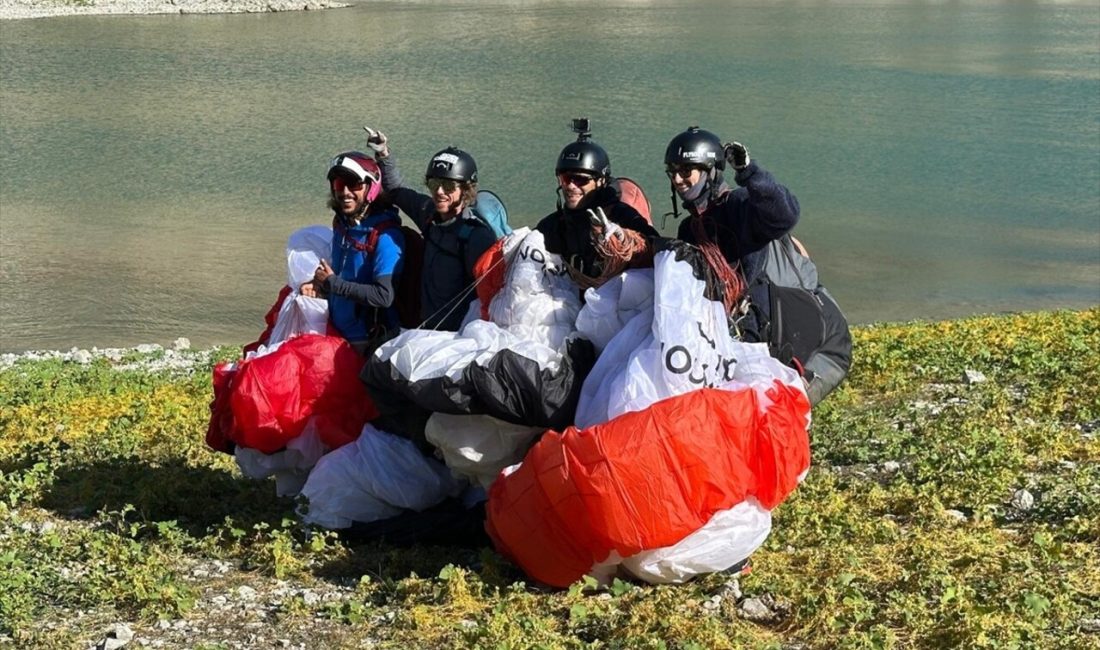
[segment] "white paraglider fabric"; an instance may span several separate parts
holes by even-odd
[[[628,412],[644,410],[655,402],[704,387],[742,390],[749,386],[756,390],[763,410],[770,404],[765,394],[776,379],[801,388],[799,374],[771,357],[765,344],[742,343],[731,337],[721,303],[705,299],[705,283],[695,277],[689,263],[677,262],[673,251],[658,252],[651,276],[647,271],[628,271],[598,289],[588,290],[586,304],[578,316],[578,330],[603,346],[603,351],[583,386],[575,423],[578,428],[587,428]],[[771,528],[771,515],[753,497],[713,516],[708,523],[672,546],[644,551],[621,561],[622,569],[643,580],[656,583],[680,583],[700,574],[724,570],[748,557],[764,542]],[[592,567],[594,575],[608,575],[618,558],[612,557]],[[652,302],[645,300],[646,286],[651,286]]]
[[[721,303],[706,299],[704,282],[694,277],[690,264],[676,261],[673,251],[662,251],[655,256],[653,307],[646,309],[644,301],[633,298],[627,309],[617,307],[625,292],[612,289],[600,295],[599,306],[591,309],[586,305],[577,319],[585,325],[584,332],[611,332],[624,315],[638,311],[607,343],[595,366],[584,382],[576,416],[577,428],[586,428],[609,420],[623,413],[643,410],[657,401],[704,387],[740,388],[762,379],[766,390],[775,379],[801,387],[797,372],[769,356],[766,344],[752,344],[736,341],[730,334]],[[638,274],[642,271],[627,271],[625,275]],[[623,287],[633,282],[624,280]]]
[[[288,272],[288,286],[296,289],[312,278],[320,260],[330,258],[333,233],[330,227],[315,225],[300,229],[291,234],[288,240],[286,249]]]
[[[277,496],[284,497],[295,496],[300,492],[307,479],[310,471],[327,450],[317,432],[315,420],[311,418],[300,435],[287,443],[285,450],[270,454],[266,454],[255,449],[242,446],[236,447],[234,454],[242,473],[253,479],[264,479],[270,476],[275,476]]]
[[[508,236],[505,247],[506,255],[510,255],[505,285],[491,303],[489,321],[477,319],[468,322],[459,333],[424,330],[407,330],[378,349],[375,354],[379,361],[388,361],[410,383],[442,377],[457,380],[467,366],[486,362],[501,350],[508,349],[553,371],[560,364],[563,341],[572,330],[580,305],[576,287],[569,278],[559,275],[560,257],[546,252],[541,234],[536,231],[527,233],[523,229]]]
[[[748,557],[763,544],[771,530],[771,513],[760,505],[756,498],[751,497],[731,508],[717,513],[702,527],[671,546],[642,552],[622,560],[621,565],[630,575],[650,583],[682,583],[698,575],[725,570]]]
[[[497,477],[502,469],[521,460],[532,443],[545,429],[541,427],[528,427],[511,423],[486,415],[453,415],[435,412],[428,420],[425,429],[426,440],[438,448],[444,461],[454,474],[487,489]]]
[[[490,320],[523,339],[542,342],[554,350],[561,350],[566,337],[574,331],[576,318],[581,306],[577,285],[568,277],[561,256],[547,252],[542,233],[524,228],[516,231],[505,240],[503,254],[507,267],[504,285],[492,300],[489,307]]]
[[[578,316],[576,323],[578,333],[591,341],[598,353],[602,353],[612,338],[616,336],[633,317],[644,311],[652,309],[654,280],[652,269],[640,269],[626,272],[612,278],[598,288],[588,288],[585,293],[585,303]]]
[[[302,334],[310,333],[317,334],[325,334],[327,330],[328,316],[328,308],[327,301],[323,299],[304,296],[294,291],[286,297],[281,307],[269,339],[269,343],[281,342]]]
[[[450,497],[459,495],[465,487],[465,482],[454,478],[443,464],[423,455],[410,440],[381,431],[367,423],[355,444],[348,444],[322,457],[310,473],[301,493],[308,501],[308,507],[302,515],[303,521],[330,529],[347,528],[354,522],[367,523],[396,516],[405,510],[422,511]]]

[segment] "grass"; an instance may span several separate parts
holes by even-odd
[[[94,645],[112,622],[128,621],[140,637],[158,638],[172,621],[195,625],[191,647],[251,647],[256,632],[239,613],[219,623],[216,639],[201,636],[202,625],[216,622],[210,599],[247,586],[259,592],[264,630],[309,647],[646,648],[1100,648],[1100,364],[1100,309],[975,318],[958,321],[875,325],[855,330],[856,360],[850,380],[813,413],[813,467],[798,491],[775,511],[774,531],[738,587],[769,605],[771,616],[761,623],[743,617],[727,576],[709,576],[683,586],[650,586],[617,581],[608,589],[581,582],[562,592],[536,586],[489,549],[467,550],[350,545],[331,533],[302,529],[293,515],[294,502],[275,498],[273,484],[243,479],[229,457],[209,452],[202,443],[210,394],[208,364],[189,373],[116,369],[107,359],[84,365],[54,361],[21,363],[0,372],[0,637],[21,647],[67,648]],[[1032,508],[1019,508],[1022,489],[1034,496]],[[982,372],[986,382],[966,382],[965,370]]]

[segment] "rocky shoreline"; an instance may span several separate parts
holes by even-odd
[[[309,10],[348,7],[350,4],[329,0],[67,0],[0,0],[0,20],[9,20],[63,16],[121,14],[132,15],[185,14],[258,13]]]

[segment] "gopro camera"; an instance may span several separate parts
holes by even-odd
[[[586,117],[582,118],[574,118],[572,121],[572,130],[579,135],[591,135],[590,119]]]

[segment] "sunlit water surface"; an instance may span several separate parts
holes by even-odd
[[[745,142],[758,160],[798,195],[804,213],[796,232],[818,262],[823,278],[854,322],[955,316],[981,312],[1094,305],[1100,300],[1100,9],[1096,3],[755,2],[618,2],[369,2],[344,10],[259,15],[59,18],[0,22],[0,350],[127,345],[189,337],[195,345],[248,342],[284,280],[283,244],[292,229],[330,220],[325,208],[325,162],[335,151],[362,146],[362,123],[386,129],[409,178],[417,179],[430,153],[452,142],[475,153],[483,183],[506,199],[515,225],[530,225],[554,207],[553,158],[570,139],[568,118],[588,114],[618,173],[641,181],[660,216],[670,204],[660,158],[670,137],[692,123]]]

